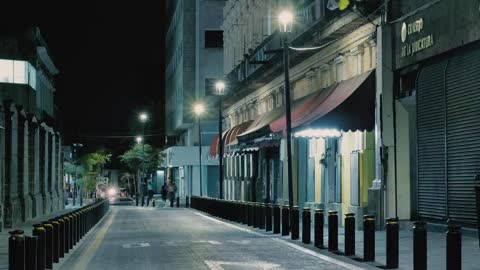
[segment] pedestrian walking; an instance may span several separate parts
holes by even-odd
[[[175,194],[177,190],[177,188],[175,182],[176,181],[172,181],[170,185],[168,187],[168,198],[170,201],[170,206],[173,207],[175,198]]]

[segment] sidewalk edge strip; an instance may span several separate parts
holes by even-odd
[[[278,238],[269,238],[272,240],[281,244],[288,246],[304,253],[333,264],[353,270],[360,270],[369,269],[371,268],[358,266],[326,255],[321,254],[311,250]],[[250,230],[251,229],[241,227],[237,225],[226,222],[204,214],[196,211],[192,210],[193,213],[215,222],[220,223],[226,226],[255,235],[264,237],[268,237],[268,235],[263,234]]]

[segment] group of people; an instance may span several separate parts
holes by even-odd
[[[166,202],[166,200],[168,200],[170,201],[170,205],[172,208],[175,200],[175,196],[177,189],[177,187],[174,181],[171,181],[170,184],[164,183],[164,184],[161,189],[161,196],[163,201]]]

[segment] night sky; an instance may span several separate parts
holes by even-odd
[[[95,146],[105,146],[110,148],[131,143],[133,138],[117,139],[111,136],[126,136],[139,134],[141,130],[137,122],[137,116],[140,111],[147,110],[151,116],[146,133],[153,134],[163,134],[163,110],[164,42],[163,38],[164,26],[163,1],[57,1],[47,4],[41,1],[35,5],[23,3],[18,3],[7,9],[2,8],[1,27],[14,28],[34,25],[38,25],[48,45],[53,59],[61,73],[56,77],[56,101],[63,124],[63,134],[67,142],[79,141]],[[163,135],[149,138],[151,143],[159,145],[163,142]]]

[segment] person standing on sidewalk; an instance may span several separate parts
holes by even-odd
[[[170,201],[170,206],[173,207],[175,198],[175,194],[177,190],[177,188],[175,182],[176,181],[172,181],[168,187],[168,198]]]

